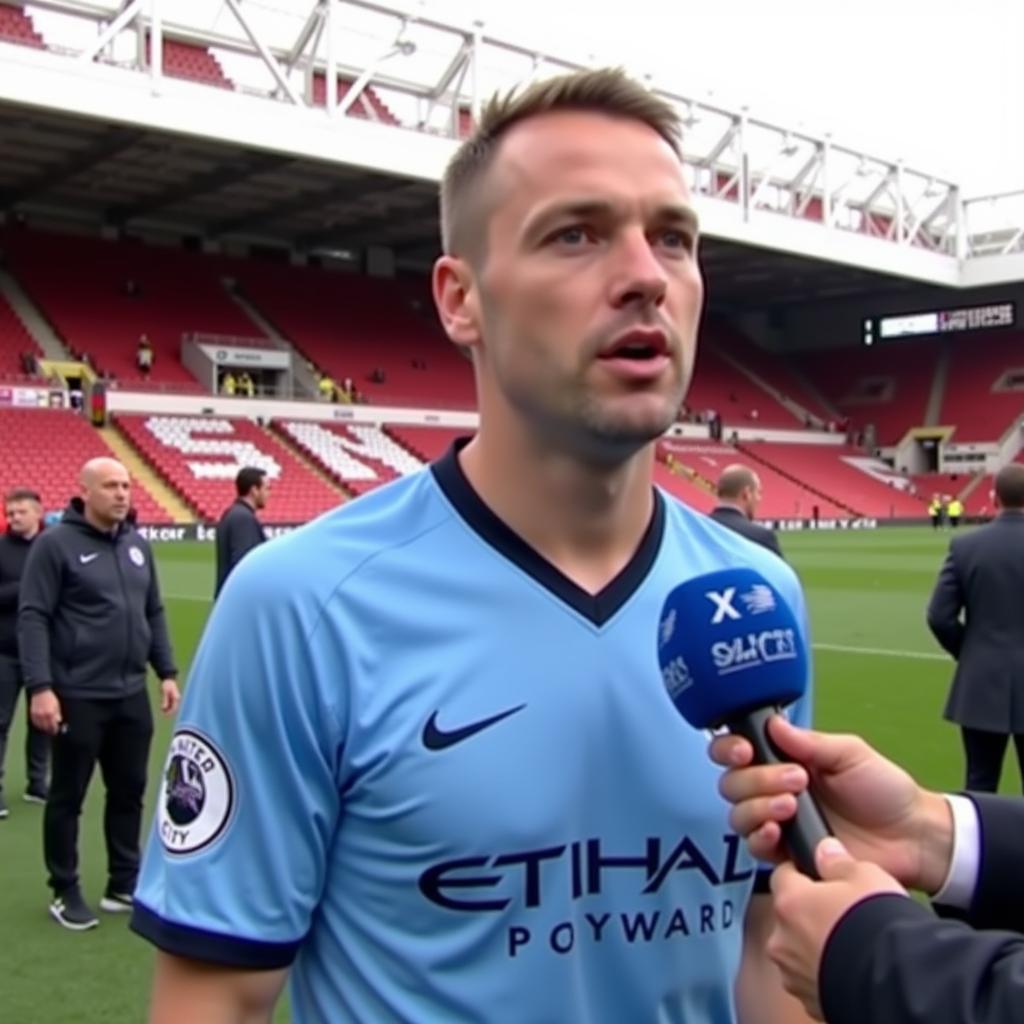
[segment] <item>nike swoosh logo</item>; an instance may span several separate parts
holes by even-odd
[[[98,557],[98,553],[94,553],[90,554],[83,554],[79,556],[80,563],[84,565],[88,564]]]
[[[433,712],[423,728],[422,741],[425,748],[432,751],[440,751],[459,743],[517,713],[526,707],[525,703],[453,730],[442,730],[437,724],[437,711]]]

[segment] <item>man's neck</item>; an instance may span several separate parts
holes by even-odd
[[[649,446],[621,463],[599,467],[538,441],[512,437],[513,431],[487,430],[482,426],[475,439],[460,452],[460,466],[476,492],[495,514],[561,572],[588,593],[598,593],[620,573],[633,557],[650,523],[654,506],[652,481],[653,449]]]
[[[718,498],[718,507],[725,507],[737,511],[746,518],[751,518],[743,507],[734,501]]]
[[[242,503],[246,505],[253,511],[255,511],[255,503],[250,497],[246,496],[241,496],[239,499]]]

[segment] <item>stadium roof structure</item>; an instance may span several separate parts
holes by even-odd
[[[398,265],[423,269],[437,252],[436,182],[485,96],[586,63],[489,35],[484,25],[431,17],[427,5],[402,7],[398,0],[41,0],[24,4],[0,1],[28,14],[44,45],[0,41],[0,216],[71,220],[104,231],[169,231],[198,238],[210,247],[238,242],[344,257],[372,245],[392,249]],[[877,155],[685,96],[649,79],[647,85],[677,106],[685,128],[686,172],[694,190],[706,240],[702,259],[714,283],[711,302],[725,305],[772,304],[935,286],[960,287],[1024,280],[1024,193],[966,199],[956,183]],[[164,67],[168,45],[203,56],[214,69],[186,71]]]

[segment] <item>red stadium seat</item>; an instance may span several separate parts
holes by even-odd
[[[161,476],[193,506],[202,520],[215,522],[235,498],[234,479],[241,466],[250,465],[266,469],[271,482],[270,501],[260,516],[265,523],[302,523],[340,504],[345,497],[308,468],[278,439],[249,420],[216,417],[118,415],[115,423],[154,466]]]
[[[78,414],[63,410],[33,409],[2,409],[0,415],[0,493],[14,487],[25,486],[38,490],[47,512],[65,509],[70,498],[78,494],[78,478],[82,465],[92,457],[115,456],[96,430]],[[168,512],[153,499],[138,480],[133,479],[132,503],[142,524],[165,524],[173,521]]]

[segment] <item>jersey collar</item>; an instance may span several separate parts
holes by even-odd
[[[658,554],[664,532],[665,520],[664,500],[658,489],[654,488],[654,507],[650,522],[634,555],[620,573],[597,594],[590,594],[566,576],[520,537],[486,505],[471,486],[459,463],[458,453],[471,439],[458,438],[449,449],[431,468],[437,484],[463,520],[488,544],[563,602],[597,626],[603,625],[614,616],[644,582]]]

